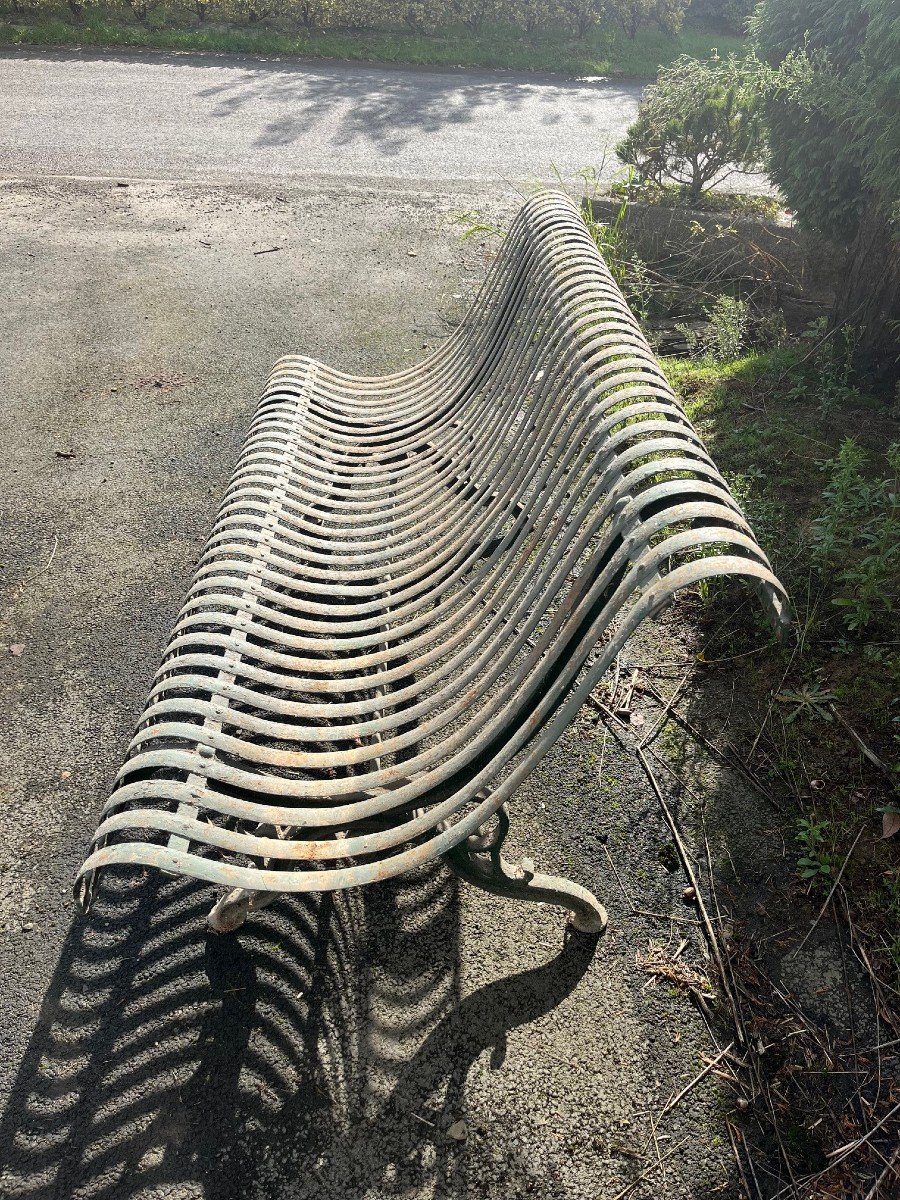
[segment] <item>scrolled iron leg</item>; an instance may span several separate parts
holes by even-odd
[[[260,910],[278,898],[280,892],[258,892],[237,888],[221,897],[212,908],[207,917],[207,925],[213,932],[222,934],[234,931],[244,923],[250,912]]]
[[[242,926],[250,913],[263,909],[277,899],[281,893],[276,891],[266,892],[236,888],[220,897],[207,915],[207,925],[211,931],[220,934],[232,932]],[[261,825],[257,827],[257,835],[272,837],[281,835],[273,825]],[[271,860],[264,860],[264,865],[271,866]]]
[[[531,859],[526,858],[514,865],[503,858],[500,852],[509,828],[509,817],[504,805],[496,815],[496,826],[492,829],[486,826],[443,856],[451,870],[462,879],[490,893],[515,899],[543,902],[562,906],[570,911],[571,928],[581,933],[595,935],[604,933],[607,923],[607,911],[588,890],[568,880],[537,873]]]

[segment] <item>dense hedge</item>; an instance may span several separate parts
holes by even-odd
[[[600,23],[614,23],[633,38],[641,28],[656,27],[668,33],[678,33],[691,0],[4,0],[2,7],[22,14],[66,12],[77,20],[94,11],[109,15],[117,13],[156,23],[168,16],[181,20],[192,18],[198,23],[221,20],[250,25],[263,21],[277,21],[278,25],[311,31],[335,28],[402,28],[419,32],[461,25],[476,33],[486,24],[501,23],[512,25],[531,36],[546,28],[564,28],[583,39]]]

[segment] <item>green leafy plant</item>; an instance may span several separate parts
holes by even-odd
[[[656,82],[645,90],[637,119],[615,151],[622,162],[634,166],[639,179],[661,184],[667,180],[683,186],[692,200],[733,172],[735,168],[756,169],[763,154],[762,97],[756,76],[748,74],[741,60],[731,56],[723,62],[716,60],[701,61],[683,55],[659,72]]]
[[[676,324],[675,328],[683,335],[690,352],[707,356],[717,362],[727,362],[738,358],[745,347],[750,323],[750,311],[746,302],[728,295],[723,295],[716,298],[712,306],[704,307],[703,311],[709,323],[708,331],[703,332],[683,323]]]
[[[834,863],[833,856],[827,849],[826,834],[830,823],[826,820],[818,820],[812,817],[798,819],[795,839],[799,843],[802,854],[797,860],[798,872],[802,880],[828,881],[832,875]]]
[[[837,457],[820,464],[829,477],[823,493],[824,511],[813,523],[813,561],[835,591],[830,604],[842,610],[842,620],[847,629],[855,633],[863,632],[880,618],[890,616],[900,605],[900,443],[890,444],[887,459],[893,475],[887,480],[872,479],[866,475],[867,455],[853,438],[847,438],[841,445]]]
[[[819,410],[826,415],[837,405],[845,404],[859,398],[859,391],[854,382],[854,360],[859,333],[855,326],[829,330],[827,317],[821,317],[810,323],[801,335],[800,342],[809,346],[804,357],[808,370],[797,374],[796,382],[788,391],[789,398],[803,401],[812,393],[817,397]]]
[[[837,292],[829,328],[858,327],[857,361],[887,381],[897,373],[896,321],[900,307],[900,156],[897,152],[897,64],[900,60],[900,27],[895,0],[763,0],[750,21],[757,53],[770,74],[760,74],[761,89],[766,93],[767,170],[805,229],[850,243],[847,267]]]
[[[628,212],[631,201],[631,185],[634,179],[633,169],[629,168],[624,180],[619,181],[615,194],[620,204],[610,220],[601,220],[595,217],[592,203],[600,191],[605,158],[599,169],[587,168],[577,173],[583,182],[585,198],[581,209],[582,219],[596,246],[638,320],[643,322],[647,321],[655,290],[647,265],[641,258],[630,251],[627,234]]]
[[[775,694],[776,701],[794,706],[784,719],[785,725],[791,724],[800,715],[809,715],[830,723],[834,718],[829,706],[836,700],[835,694],[823,684],[820,673],[815,682],[810,684],[805,684],[795,691],[783,690]]]

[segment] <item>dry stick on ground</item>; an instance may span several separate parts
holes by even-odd
[[[788,958],[793,958],[798,955],[814,931],[829,905],[839,885],[841,878],[853,852],[865,829],[865,824],[859,830],[835,878],[826,898],[812,924],[803,939]]]
[[[657,780],[642,749],[638,748],[636,753],[645,770],[665,816],[686,872],[695,892],[698,909],[708,940],[716,961],[722,986],[729,1002],[733,1024],[742,1047],[749,1046],[734,979],[723,955],[700,890],[698,881],[676,823],[663,796]],[[765,1099],[780,1152],[792,1184],[796,1182],[791,1162],[782,1138],[776,1112],[765,1077],[759,1069],[755,1055],[751,1054],[752,1073],[757,1090]]]
[[[734,1041],[732,1041],[702,1068],[700,1072],[671,1100],[667,1102],[659,1114],[660,1119],[670,1111],[702,1081],[713,1069],[734,1047]]]
[[[730,753],[722,750],[706,737],[685,717],[667,703],[662,717],[668,713],[692,735],[705,748],[725,766],[736,771],[765,799],[779,812],[784,812],[783,808],[747,767],[739,760],[734,752]],[[664,698],[649,680],[649,688],[660,702],[664,702]],[[642,746],[650,740],[648,736]]]
[[[685,1137],[678,1143],[670,1148],[657,1162],[652,1164],[633,1180],[631,1181],[612,1198],[612,1200],[621,1200],[641,1182],[648,1176],[660,1168],[663,1161],[669,1158],[687,1142],[689,1138]]]
[[[670,829],[685,871],[694,889],[703,926],[717,965],[723,989],[729,1002],[732,1020],[742,1046],[750,1049],[750,1068],[756,1091],[764,1099],[783,1163],[787,1170],[793,1189],[798,1184],[782,1137],[774,1102],[768,1084],[746,1035],[735,982],[724,958],[685,846],[671,812],[663,796],[657,779],[642,749],[638,746],[636,753],[650,781]],[[599,702],[595,702],[601,711],[624,730],[630,729],[618,717]],[[669,769],[678,782],[691,794],[691,790],[671,767],[651,749],[650,753]],[[712,880],[711,858],[707,859]],[[619,733],[620,740],[628,747],[623,736]]]
[[[756,1051],[751,1041],[746,1035],[746,1029],[739,998],[739,989],[731,965],[730,959],[726,958],[730,988],[729,997],[732,1007],[732,1017],[735,1028],[744,1035],[744,1044],[750,1060],[738,1064],[749,1069],[752,1100],[761,1095],[765,1100],[772,1126],[782,1159],[787,1169],[789,1177],[794,1180],[792,1166],[783,1141],[776,1111],[769,1091],[767,1079],[761,1069]],[[722,918],[719,906],[712,861],[711,850],[704,826],[704,838],[707,867],[713,904],[715,905],[717,922],[721,925]],[[745,1149],[754,1180],[758,1190],[759,1186],[750,1152],[745,1143]]]
[[[752,1194],[748,1178],[746,1174],[741,1156],[738,1149],[737,1140],[734,1133],[734,1129],[730,1121],[726,1118],[726,1125],[734,1156],[748,1200],[752,1200]],[[758,1200],[763,1200],[757,1184],[756,1187],[756,1192]]]
[[[751,746],[750,750],[746,757],[748,762],[752,759],[759,741],[768,722],[775,705],[775,695],[782,690],[784,683],[788,676],[799,648],[799,644],[794,647],[787,665],[777,688],[773,690],[772,695],[766,710],[763,720]]]
[[[877,1196],[879,1188],[882,1182],[887,1176],[890,1171],[896,1175],[900,1174],[895,1165],[900,1157],[900,1146],[898,1146],[885,1168],[876,1179],[871,1189],[868,1191],[864,1200],[877,1200]]]
[[[813,1175],[806,1177],[798,1182],[805,1187],[817,1181],[843,1162],[871,1139],[878,1130],[900,1111],[900,1102],[898,1102],[861,1138],[842,1147],[831,1153],[836,1157],[827,1167]],[[789,1189],[781,1188],[770,1200],[786,1200],[790,1193]]]
[[[59,537],[55,533],[53,546],[46,564],[31,575],[23,578],[10,598],[8,607],[8,611],[11,609],[12,605],[22,593],[26,587],[45,574],[49,571],[53,563],[59,546]]]
[[[866,744],[833,703],[829,703],[829,709],[838,721],[845,729],[862,755],[877,768],[881,771],[893,782],[895,781],[895,774]]]
[[[608,848],[604,843],[603,848],[626,902],[629,906],[630,911],[634,912],[634,901],[629,895],[626,889],[610,853]]]
[[[637,907],[630,908],[630,915],[641,915],[665,921],[689,924],[695,927],[698,923],[695,918],[680,916],[676,914],[667,914],[644,909]]]
[[[694,890],[697,908],[719,971],[719,975],[734,1012],[736,1008],[736,1004],[716,933],[706,908],[700,888],[698,879],[680,832],[660,788],[654,772],[644,752],[638,746],[636,753],[647,775],[670,829],[684,869]],[[736,1028],[740,1044],[745,1045],[745,1034],[739,1024]]]
[[[850,944],[854,954],[863,967],[872,985],[876,998],[879,1015],[895,1032],[900,1033],[900,1014],[895,1011],[896,1001],[892,1002],[886,997],[885,992],[890,992],[892,996],[900,999],[900,993],[880,979],[874,970],[862,944],[856,937],[846,893],[842,892],[844,903],[846,920],[850,935]]]
[[[666,718],[667,714],[674,704],[693,673],[693,665],[685,674],[670,697],[665,703],[662,711],[651,729],[641,742],[641,748],[646,747],[656,734]],[[661,696],[650,680],[649,686],[656,695]]]
[[[697,906],[707,938],[716,960],[720,975],[724,979],[725,973],[723,960],[719,950],[718,941],[701,894],[698,881],[689,857],[687,849],[663,796],[656,777],[642,749],[639,745],[634,751],[641,763],[664,813],[684,868],[696,895]],[[599,701],[592,701],[603,714],[627,731],[629,727],[614,713]],[[676,774],[676,779],[690,794],[695,795],[691,790]],[[621,735],[617,735],[626,749],[632,749]]]

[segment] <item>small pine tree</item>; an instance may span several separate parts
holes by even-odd
[[[621,162],[633,166],[640,178],[658,183],[673,182],[684,187],[692,200],[737,168],[756,169],[764,147],[759,92],[738,61],[732,58],[723,62],[704,62],[684,56],[660,71],[656,82],[645,90],[636,121],[629,129],[626,137],[615,149]]]

